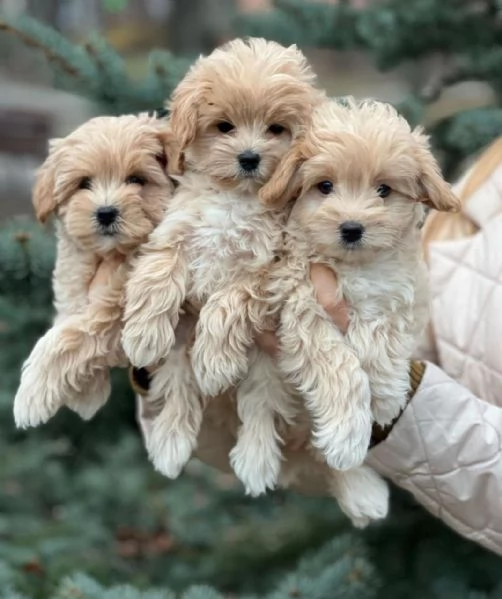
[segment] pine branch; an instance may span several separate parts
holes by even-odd
[[[29,17],[23,16],[16,20],[11,20],[4,17],[0,19],[0,30],[16,37],[28,47],[41,51],[48,63],[73,80],[81,84],[88,82],[90,77],[95,73],[90,62],[86,62],[83,56],[75,51],[75,47],[62,36],[53,29]]]

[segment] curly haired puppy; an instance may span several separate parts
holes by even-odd
[[[420,333],[426,323],[428,304],[426,274],[420,248],[420,227],[426,204],[438,210],[449,211],[458,209],[459,202],[443,179],[425,136],[420,129],[411,130],[408,124],[390,105],[374,101],[358,102],[351,98],[343,102],[327,101],[315,110],[311,127],[303,140],[293,146],[269,182],[259,191],[263,206],[281,206],[293,197],[297,198],[287,224],[285,257],[271,275],[270,292],[274,300],[282,304],[279,333],[280,346],[279,369],[303,397],[313,423],[313,445],[333,469],[346,472],[334,472],[333,493],[342,499],[342,508],[356,519],[362,503],[376,501],[386,510],[387,494],[383,482],[368,467],[355,468],[363,462],[368,449],[373,420],[382,425],[394,420],[405,403],[409,385],[409,361]],[[343,335],[316,301],[309,275],[309,265],[313,261],[332,267],[337,276],[340,297],[345,297],[351,309],[349,330]]]
[[[305,127],[313,108],[324,96],[313,87],[315,77],[302,54],[295,46],[287,47],[260,39],[236,39],[197,61],[172,95],[170,124],[181,151],[173,166],[184,173],[166,217],[152,235],[127,286],[123,346],[132,363],[139,367],[155,364],[167,357],[152,381],[151,397],[164,399],[164,407],[154,424],[147,448],[156,468],[169,477],[177,477],[195,447],[203,411],[200,396],[211,396],[237,382],[247,373],[249,360],[253,361],[252,371],[238,396],[239,414],[243,423],[240,438],[242,449],[232,456],[237,475],[246,482],[262,462],[274,464],[266,479],[259,482],[260,489],[273,485],[280,468],[280,453],[276,447],[279,439],[273,439],[273,422],[264,422],[253,431],[252,421],[261,420],[262,405],[278,403],[278,412],[282,390],[262,385],[268,374],[260,368],[261,356],[255,351],[249,356],[254,331],[263,327],[269,306],[263,300],[263,282],[279,246],[287,210],[263,206],[258,200],[258,190],[270,178],[281,159]],[[185,299],[201,308],[192,355],[193,372],[185,346],[173,347],[181,307]],[[253,393],[253,406],[245,400]],[[257,383],[264,388],[254,393]]]
[[[53,279],[56,315],[53,326],[37,343],[23,367],[20,387],[15,398],[14,409],[15,420],[19,427],[35,426],[45,422],[54,415],[61,406],[67,405],[85,418],[90,418],[106,401],[110,392],[109,368],[126,364],[120,341],[124,286],[130,264],[139,246],[162,219],[166,202],[173,192],[173,185],[166,175],[166,124],[152,116],[120,116],[92,118],[65,138],[51,141],[49,156],[38,172],[33,195],[33,202],[38,219],[44,223],[53,212],[57,218],[58,248]],[[90,285],[99,269],[107,267],[112,275],[98,288],[90,291]]]

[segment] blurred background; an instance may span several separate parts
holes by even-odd
[[[252,34],[298,44],[309,58],[323,86],[333,95],[372,96],[395,103],[412,122],[426,125],[447,176],[455,179],[468,159],[502,132],[502,2],[496,0],[79,0],[0,0],[0,372],[0,599],[207,599],[265,597],[269,599],[398,599],[502,599],[502,561],[448,531],[408,497],[394,491],[392,518],[364,533],[352,530],[333,501],[278,492],[258,501],[244,497],[239,484],[194,462],[180,480],[171,483],[154,473],[147,459],[135,420],[134,399],[124,373],[116,372],[112,402],[87,425],[65,411],[39,431],[15,431],[12,420],[12,398],[18,383],[20,365],[51,320],[51,274],[54,257],[53,232],[32,222],[30,196],[33,174],[46,155],[47,138],[65,135],[91,116],[159,108],[193,59],[235,36]]]

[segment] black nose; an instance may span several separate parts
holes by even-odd
[[[361,239],[364,233],[364,229],[363,225],[358,222],[354,221],[345,221],[340,227],[340,231],[342,239],[344,242],[349,244],[357,242]]]
[[[255,170],[258,166],[260,162],[260,155],[250,150],[247,150],[238,155],[238,160],[241,167],[246,171],[251,171]]]
[[[110,206],[104,206],[97,209],[96,213],[96,217],[100,225],[107,226],[113,224],[116,220],[119,213],[116,207]]]

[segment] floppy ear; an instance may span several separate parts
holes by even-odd
[[[32,201],[37,219],[42,223],[45,223],[49,217],[55,210],[57,206],[57,200],[55,192],[56,167],[56,152],[60,145],[63,139],[53,139],[48,142],[49,150],[49,155],[37,172],[32,194]]]
[[[188,76],[177,87],[174,92],[169,105],[170,111],[170,115],[169,120],[176,143],[172,148],[172,152],[169,169],[170,174],[182,174],[184,170],[184,150],[193,142],[196,137],[200,106],[204,99],[204,90],[202,86],[198,85],[196,80]]]
[[[455,195],[450,186],[444,179],[439,166],[431,151],[427,136],[423,134],[422,129],[418,128],[413,131],[413,135],[417,141],[417,156],[421,171],[419,183],[422,189],[423,195],[419,200],[426,205],[439,211],[448,212],[456,212],[460,210],[461,206],[460,199]]]
[[[301,175],[299,171],[300,167],[304,160],[300,148],[295,145],[289,151],[281,161],[268,182],[259,190],[259,200],[263,205],[280,208],[284,206],[292,199],[299,195],[302,186]]]
[[[168,124],[167,126],[162,128],[158,135],[162,148],[162,152],[155,157],[166,174],[171,173],[171,165],[174,160],[179,160],[179,148],[171,128]]]

